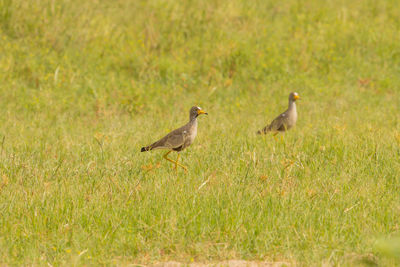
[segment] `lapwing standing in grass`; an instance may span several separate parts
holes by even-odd
[[[301,99],[300,98],[299,94],[295,92],[291,92],[289,96],[289,104],[288,109],[277,117],[268,125],[263,128],[263,129],[258,131],[257,134],[267,134],[265,133],[271,132],[275,133],[275,135],[280,132],[284,132],[288,130],[293,127],[296,123],[297,119],[297,113],[295,101],[299,99]]]
[[[186,172],[188,168],[178,162],[180,156],[179,152],[183,150],[192,144],[197,134],[197,117],[202,114],[209,115],[199,107],[193,106],[190,110],[190,118],[189,122],[185,125],[179,128],[174,130],[159,140],[148,146],[140,148],[142,152],[159,149],[165,149],[169,150],[163,157],[167,160],[175,164],[175,170],[177,171],[178,166],[182,167]],[[177,160],[175,161],[169,158],[168,159],[168,154],[173,151],[178,152]]]

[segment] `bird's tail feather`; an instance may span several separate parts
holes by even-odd
[[[151,150],[151,146],[146,146],[148,147],[143,147],[141,148],[141,152],[145,152]]]
[[[267,126],[266,126],[261,130],[257,131],[257,133],[258,135],[265,134],[269,131],[270,131],[269,126],[268,124]]]

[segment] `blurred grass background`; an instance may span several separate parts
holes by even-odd
[[[0,0],[0,213],[0,263],[10,264],[61,265],[150,263],[169,260],[208,262],[230,259],[284,261],[299,265],[345,265],[366,264],[389,266],[398,264],[398,260],[380,251],[376,241],[398,235],[400,210],[400,90],[400,7],[397,1],[356,0],[352,1],[244,1],[240,0],[192,1],[102,1],[50,0],[36,1]],[[140,153],[138,149],[187,122],[189,107],[199,105],[210,114],[199,119],[199,133],[195,143],[182,154],[183,163],[189,166],[189,173],[176,176],[160,152]],[[281,140],[255,136],[256,132],[287,107],[287,97],[290,91],[297,91],[304,99],[298,104],[299,124]]]

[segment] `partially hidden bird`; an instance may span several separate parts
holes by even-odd
[[[187,167],[183,165],[178,162],[180,157],[179,152],[183,150],[192,144],[197,134],[197,117],[203,114],[208,115],[204,110],[197,106],[193,106],[190,110],[189,122],[185,125],[179,128],[174,130],[159,140],[155,142],[150,145],[141,148],[141,152],[151,151],[149,150],[164,149],[169,150],[165,155],[164,153],[163,158],[175,164],[175,170],[177,171],[178,166],[182,167],[187,172]],[[177,160],[175,161],[167,157],[172,151],[176,151],[178,153]]]
[[[295,92],[291,92],[289,95],[289,102],[288,109],[275,118],[270,124],[266,126],[262,129],[258,131],[257,130],[257,134],[267,134],[268,132],[272,132],[276,134],[280,132],[284,132],[290,129],[295,125],[297,121],[297,117],[296,100],[300,99],[299,93]]]

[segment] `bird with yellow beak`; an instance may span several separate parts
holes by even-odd
[[[295,125],[297,121],[297,111],[295,101],[301,98],[297,92],[291,92],[289,96],[289,104],[288,109],[273,120],[270,124],[266,126],[261,130],[258,131],[257,134],[265,134],[269,132],[275,132],[273,133],[283,132],[287,131]]]
[[[190,110],[190,118],[189,122],[185,125],[179,128],[174,130],[159,140],[148,146],[140,148],[142,152],[159,149],[164,149],[169,150],[163,157],[167,160],[175,164],[175,170],[177,171],[178,166],[182,167],[187,172],[187,167],[183,165],[178,162],[180,157],[179,152],[183,150],[192,144],[197,134],[197,117],[203,114],[209,115],[203,110],[197,106],[193,106]],[[175,151],[178,153],[177,160],[175,161],[167,157],[170,152]]]

